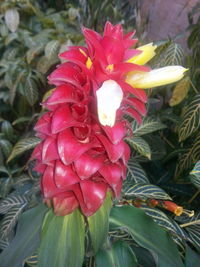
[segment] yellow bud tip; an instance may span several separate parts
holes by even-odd
[[[133,72],[129,72],[126,79],[126,82],[135,88],[146,89],[154,87],[166,85],[177,81],[183,78],[184,74],[188,69],[185,68],[181,66],[168,66],[162,68],[156,69],[149,72],[137,72],[139,71]]]
[[[154,43],[150,43],[148,44],[147,44],[143,46],[137,48],[137,50],[140,50],[141,52],[140,54],[129,59],[127,62],[136,64],[140,65],[144,65],[145,64],[149,61],[154,57],[156,53],[155,54],[155,49],[158,47],[155,45],[152,44]]]
[[[86,66],[89,70],[90,69],[92,65],[92,61],[91,61],[90,57],[88,57],[86,62]]]

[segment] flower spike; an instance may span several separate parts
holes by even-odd
[[[130,148],[124,140],[129,131],[129,124],[123,119],[123,115],[128,114],[140,123],[146,112],[145,104],[148,99],[143,89],[170,83],[181,79],[186,69],[179,66],[172,66],[156,70],[152,70],[145,65],[155,54],[155,46],[151,43],[136,49],[132,47],[138,40],[132,39],[134,32],[124,34],[121,24],[113,25],[107,21],[102,35],[94,31],[83,27],[82,31],[85,38],[86,46],[72,46],[59,56],[66,61],[58,66],[48,77],[49,83],[56,86],[42,105],[49,110],[39,119],[35,127],[36,134],[42,141],[34,150],[31,158],[36,161],[35,170],[41,173],[41,189],[45,203],[54,210],[55,215],[64,216],[79,208],[85,216],[92,216],[103,204],[108,191],[110,192],[113,198],[119,198],[123,181],[126,176],[126,166],[130,156]]]

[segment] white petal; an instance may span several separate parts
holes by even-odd
[[[108,80],[104,82],[103,82],[102,86],[96,91],[97,98],[97,102],[98,116],[100,123],[104,126],[108,126],[113,127],[115,123],[117,109],[120,107],[121,102],[123,98],[123,92],[121,88],[116,81],[112,80]]]

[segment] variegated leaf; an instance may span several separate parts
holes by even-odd
[[[132,148],[133,148],[142,155],[148,158],[149,160],[151,157],[151,152],[150,148],[148,144],[143,138],[139,137],[136,137],[132,138],[126,138],[126,140]]]
[[[184,112],[183,120],[178,129],[179,141],[183,141],[187,138],[192,134],[198,130],[200,125],[200,119],[199,121],[200,115],[200,94],[197,94],[190,103],[189,103]]]
[[[163,190],[159,187],[151,184],[136,184],[128,189],[125,194],[126,197],[129,198],[137,197],[146,199],[149,198],[158,199],[162,199],[171,200],[170,196]]]
[[[9,162],[10,161],[17,156],[23,153],[24,152],[29,150],[33,148],[42,141],[39,138],[35,137],[31,137],[29,138],[25,138],[18,141],[15,145],[7,161]]]
[[[27,203],[22,204],[24,205],[16,206],[14,207],[9,210],[4,217],[1,223],[0,234],[0,235],[3,240],[6,239],[13,230],[14,227],[18,219],[19,215],[20,215],[27,204]]]
[[[190,148],[188,148],[185,152],[181,153],[181,155],[179,159],[178,163],[176,167],[175,176],[176,177],[180,176],[180,175],[183,171],[188,169],[199,160],[200,156],[200,135],[198,135],[195,139]]]
[[[140,125],[134,120],[132,124],[132,127],[134,136],[140,136],[138,137],[157,131],[166,128],[166,126],[162,123],[156,119],[155,118],[147,117],[145,119],[144,117],[143,123]]]
[[[18,195],[11,195],[9,196],[5,199],[0,202],[0,213],[3,214],[4,214],[14,207],[16,206],[20,206],[23,205],[28,202],[28,201],[27,197]]]

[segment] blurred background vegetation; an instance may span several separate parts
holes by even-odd
[[[40,202],[39,179],[38,174],[32,170],[33,163],[28,161],[31,151],[40,140],[34,136],[33,126],[43,111],[40,104],[44,98],[48,97],[48,91],[53,88],[47,83],[47,77],[59,62],[58,54],[66,49],[70,45],[83,44],[83,37],[80,30],[82,25],[102,32],[105,22],[109,19],[113,24],[122,23],[125,31],[136,29],[140,44],[144,42],[145,23],[141,24],[140,1],[82,0],[59,0],[55,1],[31,0],[0,0],[0,154],[0,211],[1,215],[0,240],[0,248],[5,249],[13,238],[15,231],[15,226],[21,213]],[[200,132],[200,91],[199,87],[200,77],[200,15],[195,23],[193,18],[199,14],[200,3],[188,13],[189,25],[187,30],[188,38],[187,42],[188,50],[186,51],[172,39],[168,39],[156,42],[157,46],[157,56],[149,63],[153,68],[162,67],[168,65],[182,65],[189,68],[187,76],[175,85],[166,86],[149,92],[148,115],[144,120],[142,125],[138,125],[132,118],[128,118],[132,123],[134,138],[127,138],[127,142],[131,145],[133,156],[129,163],[127,180],[124,185],[122,200],[126,200],[127,196],[134,201],[139,198],[145,200],[141,208],[159,224],[167,230],[178,245],[182,257],[188,253],[187,244],[197,251],[200,251],[200,227],[198,223],[200,219],[199,203],[200,199]],[[195,215],[191,218],[187,214],[177,217],[163,210],[150,207],[146,200],[151,199],[170,200],[170,196],[177,203],[189,210],[195,210]],[[154,259],[149,252],[140,247],[133,244],[133,249],[141,266],[153,266]],[[145,265],[145,259],[148,254],[152,265]]]

